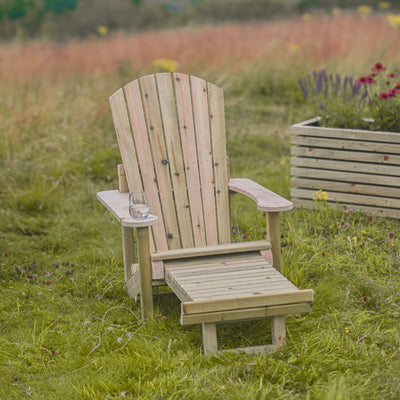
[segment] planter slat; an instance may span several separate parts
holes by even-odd
[[[296,146],[292,146],[291,151],[292,156],[316,158],[321,158],[341,160],[348,161],[367,162],[381,164],[387,164],[400,165],[400,155],[398,155],[370,152],[353,151],[345,150],[327,149],[319,148],[312,148]]]
[[[375,184],[380,185],[384,185],[396,187],[400,187],[400,178],[391,176],[378,175],[358,173],[349,172],[341,171],[339,176],[337,171],[332,170],[314,169],[310,168],[294,167],[294,165],[291,169],[291,173],[293,176],[304,177],[312,177],[320,179],[325,179],[334,181],[337,180],[355,183]]]
[[[315,137],[338,138],[345,138],[343,139],[358,141],[356,140],[378,142],[395,143],[400,144],[400,138],[399,133],[395,132],[370,131],[366,130],[359,130],[345,129],[322,127],[313,124],[317,124],[317,119],[316,118],[291,126],[291,132],[294,135],[302,135]]]
[[[347,182],[335,181],[329,181],[317,179],[298,178],[296,177],[291,179],[291,185],[294,187],[299,187],[303,188],[314,189],[314,193],[318,190],[329,186],[330,190],[338,192],[350,193],[357,194],[363,194],[375,196],[383,196],[396,198],[400,198],[400,190],[395,187],[389,187],[385,186],[373,185],[356,184]]]
[[[313,198],[319,189],[327,192],[329,204],[347,205],[374,214],[394,218],[400,218],[400,133],[390,132],[379,132],[318,127],[315,119],[292,126],[291,171],[292,178],[291,182],[293,202],[296,207],[315,208]]]
[[[394,166],[381,165],[373,163],[354,163],[345,161],[337,160],[317,159],[311,158],[293,157],[291,160],[291,165],[303,167],[310,167],[318,169],[326,169],[338,171],[351,171],[358,172],[384,175],[388,175],[400,177],[400,167]]]
[[[291,143],[293,145],[301,145],[310,148],[318,147],[322,148],[326,148],[355,150],[376,152],[385,153],[400,154],[400,144],[386,143],[373,142],[367,141],[364,142],[359,140],[358,141],[354,141],[346,139],[334,139],[314,137],[309,137],[302,135],[300,136],[292,136]]]
[[[400,200],[392,198],[355,194],[330,191],[328,193],[328,197],[331,201],[336,202],[341,202],[351,204],[364,204],[381,207],[392,208],[400,208]],[[315,190],[294,188],[291,191],[292,196],[299,198],[312,198],[315,194]]]

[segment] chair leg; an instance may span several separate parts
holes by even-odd
[[[269,212],[266,217],[267,225],[267,238],[271,243],[271,247],[273,258],[273,265],[278,272],[281,272],[281,245],[280,241],[281,239],[280,235],[279,216],[279,212]]]
[[[217,352],[218,348],[217,341],[217,337],[216,324],[214,323],[202,323],[202,331],[203,343],[204,355],[206,356],[211,355]]]
[[[277,317],[272,317],[271,327],[272,335],[272,341],[273,345],[277,348],[282,345],[284,344],[286,335],[285,321],[285,317],[283,316],[275,316]]]
[[[129,280],[132,275],[132,266],[135,262],[135,254],[133,236],[133,228],[122,226],[122,238],[123,250],[124,270],[125,284]]]
[[[141,313],[143,321],[152,315],[153,311],[153,304],[152,281],[152,274],[150,252],[149,235],[149,231],[148,227],[137,227],[138,249],[138,258],[140,278]]]

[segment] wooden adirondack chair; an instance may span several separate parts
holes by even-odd
[[[150,316],[153,309],[152,285],[167,284],[181,301],[181,324],[202,323],[204,354],[211,354],[217,351],[216,323],[272,317],[272,345],[239,349],[250,353],[275,349],[285,341],[285,314],[311,312],[313,290],[300,290],[281,274],[280,232],[278,213],[292,208],[292,203],[248,179],[229,179],[228,158],[226,152],[223,93],[221,89],[197,77],[176,73],[159,73],[134,80],[114,93],[109,99],[123,164],[119,166],[119,190],[99,192],[97,197],[121,223],[126,286],[129,297],[136,297],[140,294],[142,318]],[[231,228],[229,202],[229,191],[242,193],[256,201],[258,210],[266,212],[268,241],[231,243]],[[152,214],[142,222],[131,220],[128,212],[128,192],[146,191]],[[135,264],[133,237],[133,227],[137,230],[138,264]],[[273,265],[263,256],[263,251],[272,249]]]

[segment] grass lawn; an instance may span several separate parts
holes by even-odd
[[[151,66],[117,63],[103,70],[85,66],[92,65],[83,59],[76,59],[83,72],[66,56],[71,65],[59,74],[56,67],[42,64],[47,73],[41,76],[40,61],[35,68],[26,60],[26,77],[22,55],[33,47],[1,47],[1,69],[10,71],[10,76],[1,77],[2,93],[0,100],[0,295],[0,399],[111,399],[120,398],[143,399],[400,399],[400,259],[400,223],[396,220],[373,217],[351,209],[332,210],[320,201],[317,210],[293,210],[283,215],[281,221],[284,274],[301,288],[314,288],[315,300],[312,314],[288,316],[287,321],[287,344],[273,354],[252,356],[227,352],[207,358],[202,355],[200,326],[182,327],[179,323],[179,303],[172,293],[155,295],[155,317],[143,323],[139,320],[140,307],[124,292],[120,227],[96,200],[96,191],[117,188],[116,168],[120,158],[107,101],[108,97],[124,83],[153,71]],[[231,177],[248,177],[289,198],[290,189],[289,124],[309,116],[301,101],[297,81],[311,64],[282,57],[275,63],[267,59],[249,59],[247,64],[229,68],[210,58],[210,65],[184,63],[183,72],[194,73],[221,86],[225,91],[228,149]],[[269,320],[220,325],[218,329],[220,348],[264,344],[270,339]],[[264,219],[252,202],[234,194],[231,199],[234,240],[261,239],[265,233]],[[345,58],[345,64],[357,74],[375,61],[370,54],[363,59]],[[334,56],[325,53],[320,65],[343,67]],[[41,59],[42,51],[51,53],[46,44],[33,44]],[[11,52],[20,62],[13,72]],[[399,62],[395,54],[389,62]]]

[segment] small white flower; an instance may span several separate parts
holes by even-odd
[[[121,338],[123,337],[118,337],[117,340],[118,343],[121,343],[123,339]]]

